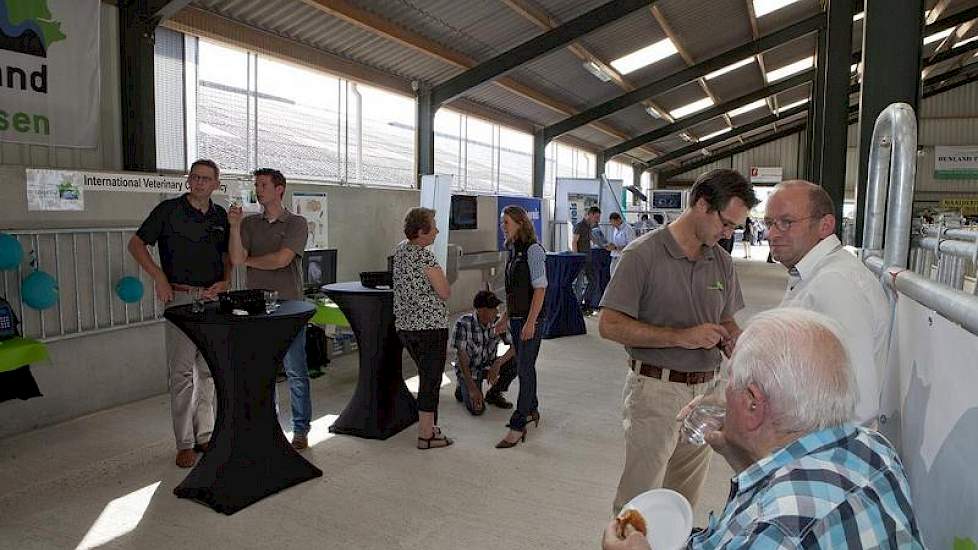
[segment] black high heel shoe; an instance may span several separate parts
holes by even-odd
[[[523,442],[525,443],[527,430],[525,428],[520,432],[521,436],[517,441],[513,442],[508,441],[505,437],[495,446],[498,449],[502,449],[515,447],[518,443]]]

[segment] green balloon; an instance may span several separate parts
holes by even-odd
[[[0,270],[4,270],[15,269],[21,263],[23,256],[23,248],[19,241],[13,236],[9,234],[0,232]]]

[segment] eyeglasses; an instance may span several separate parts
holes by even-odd
[[[721,214],[719,210],[716,210],[717,215],[726,230],[734,230],[740,225],[735,222],[726,218]]]
[[[764,224],[768,227],[775,227],[780,231],[784,232],[789,231],[793,224],[802,221],[818,217],[816,216],[808,216],[796,219],[781,218],[776,220],[768,218],[763,219]]]
[[[213,177],[207,176],[192,173],[188,175],[188,180],[193,181],[201,181],[205,183],[209,183],[216,180]]]

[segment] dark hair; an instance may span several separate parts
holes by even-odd
[[[276,187],[286,187],[286,179],[282,173],[278,170],[270,168],[259,168],[253,172],[253,176],[257,177],[260,176],[269,176]]]
[[[749,210],[759,203],[752,186],[740,173],[729,169],[716,169],[701,175],[696,179],[690,192],[689,207],[693,208],[701,197],[708,203],[708,212],[720,211],[726,208],[732,198],[739,198]]]
[[[596,206],[591,206],[593,207],[589,207],[587,211],[587,215],[593,214],[595,213],[599,214],[601,213],[601,209],[600,208]]]
[[[644,221],[649,219],[649,215],[643,213],[640,218],[640,219]]]
[[[514,205],[509,205],[504,208],[503,213],[520,226],[516,236],[516,240],[522,243],[532,243],[536,242],[535,230],[531,221],[526,211],[521,207]]]
[[[501,300],[492,292],[488,290],[482,290],[476,294],[473,300],[473,306],[475,309],[486,308],[494,308],[501,304]]]
[[[612,212],[609,216],[609,219],[611,220],[618,219],[616,220],[621,220],[622,218],[620,214],[616,212]]]
[[[193,162],[190,167],[191,172],[195,167],[200,165],[209,167],[213,170],[215,175],[215,179],[220,179],[220,170],[217,164],[213,160],[207,159],[198,159]]]
[[[433,225],[435,214],[435,210],[421,207],[416,207],[411,209],[406,213],[404,221],[404,234],[407,239],[412,240],[418,237],[419,233],[431,231]]]

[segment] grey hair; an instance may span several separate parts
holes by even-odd
[[[858,390],[848,351],[839,326],[828,317],[812,311],[795,308],[779,308],[756,315],[739,339],[731,364],[729,386],[734,389],[742,389],[753,383],[759,386],[769,400],[776,429],[782,432],[811,432],[842,424],[853,419],[858,395]]]

